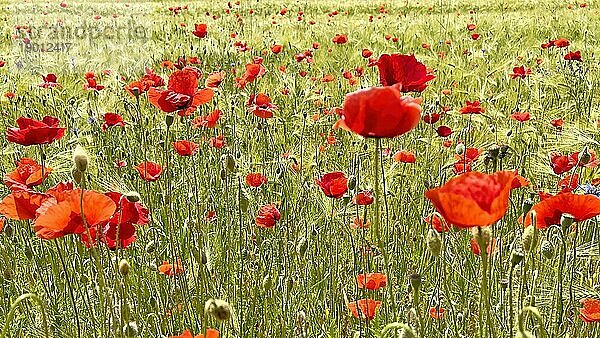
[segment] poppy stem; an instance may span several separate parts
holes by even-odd
[[[395,318],[396,312],[396,304],[391,280],[393,280],[389,265],[389,257],[382,238],[380,227],[380,217],[381,197],[386,193],[381,191],[381,186],[379,176],[379,168],[383,169],[380,162],[381,146],[381,138],[376,138],[374,176],[374,192],[375,198],[374,202],[375,210],[375,216],[373,226],[374,234],[377,240],[378,246],[380,251],[383,256],[385,265],[384,270],[385,274],[389,276],[387,288],[390,298],[392,308],[392,312]]]
[[[34,301],[39,305],[41,309],[42,319],[42,323],[44,331],[44,338],[49,338],[50,337],[44,303],[42,301],[36,294],[32,293],[28,293],[20,296],[12,303],[3,328],[0,338],[5,338],[8,332],[10,324],[15,314],[17,308],[21,302],[25,300],[30,298]]]
[[[488,337],[488,330],[492,331],[492,321],[490,316],[491,308],[488,289],[488,251],[487,253],[489,239],[482,232],[482,228],[478,227],[477,231],[478,231],[477,241],[480,248],[481,256],[481,262],[482,276],[480,290],[480,296],[479,313],[480,323],[479,321],[480,328],[479,332],[481,338]],[[485,311],[486,323],[484,324],[481,319],[481,315],[482,305]]]

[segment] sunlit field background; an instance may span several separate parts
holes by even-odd
[[[212,327],[227,337],[600,337],[600,308],[591,322],[581,319],[582,299],[600,299],[600,227],[594,218],[559,231],[539,230],[524,235],[523,205],[539,203],[541,191],[554,194],[571,185],[575,194],[590,193],[600,174],[594,164],[557,174],[551,165],[551,154],[597,153],[600,121],[600,10],[594,1],[380,1],[199,1],[55,1],[0,1],[0,173],[12,173],[19,159],[28,157],[53,170],[35,190],[42,192],[65,180],[89,190],[118,192],[148,208],[148,224],[135,225],[136,239],[126,247],[86,246],[77,234],[48,240],[37,237],[33,220],[0,219],[0,337],[178,337],[187,329],[195,336]],[[373,62],[382,54],[414,54],[435,76],[424,91],[410,94],[422,98],[422,116],[442,115],[437,123],[420,122],[415,129],[399,137],[375,141],[334,127],[346,94],[380,84],[378,69],[363,50],[371,51]],[[470,147],[477,154],[469,169],[486,173],[514,169],[530,183],[511,192],[507,215],[487,229],[497,241],[489,253],[485,293],[492,307],[483,314],[481,256],[473,253],[473,231],[456,228],[439,234],[425,219],[436,210],[423,193],[462,172],[459,161]],[[212,72],[224,72],[213,98],[186,116],[159,111],[143,93],[137,97],[123,88],[152,70],[168,83],[169,75],[186,65],[200,71],[199,89]],[[46,115],[58,118],[66,136],[44,146],[24,146],[8,141],[5,133],[22,116],[40,120]],[[348,190],[339,198],[328,198],[314,180],[337,170],[349,177]],[[275,106],[273,118],[263,119],[251,113],[247,101],[264,92]],[[235,82],[259,56],[267,72],[242,88]],[[78,144],[89,154],[83,181],[73,177],[73,151]],[[273,203],[281,215],[272,228],[258,227],[259,208]],[[145,181],[134,167],[148,160],[160,164],[164,170],[156,181]],[[384,273],[388,283],[374,291],[360,286],[356,279],[367,273]],[[371,320],[349,308],[362,298],[382,302]],[[193,156],[179,156],[172,144],[185,139],[199,145]],[[366,206],[352,203],[357,192],[375,190],[376,203]],[[480,100],[484,114],[460,114],[467,101]],[[215,126],[199,125],[199,120],[217,109],[222,113]],[[103,126],[107,112],[121,115],[125,126]],[[267,181],[256,188],[246,183],[248,173],[261,173]],[[84,89],[87,72],[93,72],[101,90]],[[40,87],[48,73],[56,74],[59,87]],[[544,48],[540,45],[564,37],[569,46]],[[194,36],[195,24],[206,23],[206,37]],[[377,224],[378,235],[371,227],[357,228],[357,219]],[[532,72],[522,77],[509,76],[521,65]],[[511,115],[528,111],[531,119],[520,122]],[[580,51],[581,61],[564,59],[567,53]],[[0,198],[12,192],[2,185]],[[338,34],[347,36],[345,44],[334,37]],[[27,299],[15,304],[15,300],[26,293]]]

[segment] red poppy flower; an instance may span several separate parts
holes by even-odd
[[[564,124],[564,120],[562,118],[558,118],[550,121],[550,124],[558,130],[562,130],[562,128]]]
[[[158,180],[163,171],[162,167],[158,164],[154,162],[149,161],[147,162],[141,163],[134,167],[135,170],[137,170],[143,180],[150,182]]]
[[[353,197],[352,202],[357,205],[369,205],[373,203],[374,202],[374,198],[372,194],[372,191],[368,190],[364,190],[364,191],[359,192]]]
[[[536,215],[536,228],[543,229],[555,224],[560,224],[561,216],[566,213],[572,215],[575,222],[581,222],[596,216],[600,214],[600,198],[593,195],[577,195],[570,192],[567,192],[546,198],[532,207],[531,211],[527,215],[525,219],[525,227],[531,225],[531,215],[534,211]]]
[[[99,91],[105,88],[106,87],[97,83],[97,79],[94,77],[86,77],[86,83],[84,86],[84,90],[92,90]]]
[[[352,222],[350,222],[350,228],[355,229],[368,229],[370,226],[370,222],[366,221],[366,222],[362,219],[359,217],[354,217],[354,218]]]
[[[203,23],[199,23],[201,24],[195,24],[195,30],[191,33],[197,37],[202,38],[203,38],[207,36],[207,24]]]
[[[275,204],[268,204],[263,206],[259,209],[258,214],[255,219],[255,223],[258,227],[265,228],[273,228],[277,221],[279,221],[281,217],[280,213]]]
[[[476,29],[478,27],[474,24],[470,23],[471,24],[467,24],[467,29],[470,31],[472,31]]]
[[[283,47],[283,45],[280,45],[276,44],[272,46],[271,45],[271,50],[274,54],[278,54],[282,51]]]
[[[415,163],[416,161],[416,157],[414,153],[415,152],[409,151],[401,150],[396,152],[393,156],[393,160],[397,162],[404,163]]]
[[[332,40],[335,44],[344,44],[349,41],[347,35],[343,34],[336,34]]]
[[[530,185],[530,181],[524,177],[518,174],[518,170],[515,170],[515,177],[513,180],[511,187],[511,189],[517,189],[515,188],[525,187]]]
[[[522,66],[518,67],[514,67],[513,69],[513,73],[509,74],[512,79],[520,78],[523,79],[529,75],[531,74],[531,69],[527,68],[523,67],[525,66]]]
[[[361,300],[353,302],[348,303],[348,306],[354,317],[359,319],[364,318],[367,320],[373,320],[379,307],[381,306],[382,302],[371,299],[361,299]],[[362,314],[359,314],[358,310],[359,308]]]
[[[5,185],[11,190],[25,190],[41,184],[48,176],[53,169],[45,166],[42,170],[42,166],[35,161],[29,158],[21,158],[17,163],[17,168],[13,171],[5,174],[3,180]],[[42,171],[44,173],[42,178]]]
[[[51,88],[60,86],[57,82],[57,77],[55,74],[51,73],[50,73],[45,76],[41,76],[43,77],[43,83],[42,83],[37,86],[44,88]]]
[[[437,123],[440,119],[441,118],[441,114],[437,113],[427,113],[429,114],[425,114],[422,119],[425,123],[429,124],[433,124]]]
[[[220,149],[224,147],[227,147],[227,143],[224,137],[222,134],[216,137],[211,137],[209,141],[209,146],[215,148]]]
[[[348,188],[347,184],[348,180],[343,172],[336,171],[323,175],[321,179],[316,179],[315,181],[316,183],[327,197],[336,198],[340,198],[347,192]]]
[[[361,54],[363,58],[367,58],[367,59],[371,57],[373,53],[372,51],[366,48],[363,48],[361,52]]]
[[[236,87],[241,89],[245,88],[246,84],[250,83],[254,81],[258,78],[263,76],[266,72],[266,68],[260,63],[252,63],[250,64],[246,64],[245,68],[246,70],[242,77],[236,79]]]
[[[197,90],[198,82],[198,75],[196,71],[188,68],[183,68],[185,69],[176,71],[170,75],[168,85],[166,90],[159,90],[153,87],[148,91],[148,99],[154,106],[167,113],[193,108],[200,106],[211,101],[214,95],[213,89],[207,88]]]
[[[180,258],[178,258],[176,262],[173,264],[168,263],[168,261],[163,261],[163,262],[158,268],[159,273],[162,274],[169,276],[181,275],[185,272]]]
[[[150,89],[151,85],[154,82],[142,80],[140,81],[133,81],[125,86],[124,89],[131,95],[135,97],[136,97],[146,92]]]
[[[41,205],[48,197],[46,194],[38,193],[28,190],[24,190],[20,191],[14,191],[5,197],[3,199],[0,203],[0,214],[9,219],[18,220],[33,220],[36,216],[36,212]]]
[[[479,157],[483,151],[483,149],[475,148],[466,148],[463,153],[463,154],[460,155],[456,154],[454,155],[456,159],[460,162],[471,163],[475,162]]]
[[[445,313],[445,309],[440,307],[439,310],[435,307],[431,307],[429,310],[429,314],[432,319],[441,319],[443,318]]]
[[[519,122],[525,122],[530,120],[530,113],[528,112],[516,112],[512,114],[511,113],[511,118]]]
[[[550,156],[550,165],[554,173],[558,175],[562,174],[569,171],[577,165],[577,160],[573,161],[572,157],[566,155],[562,155],[559,153],[551,153]]]
[[[255,187],[259,187],[263,184],[267,183],[267,178],[263,175],[260,173],[248,173],[245,178],[246,183],[248,186]]]
[[[219,71],[221,72],[214,72],[208,75],[206,80],[205,81],[205,86],[211,88],[215,88],[219,87],[225,76],[225,72],[223,71]]]
[[[436,133],[441,137],[446,137],[450,136],[453,132],[453,131],[450,127],[446,126],[440,126],[436,129]]]
[[[340,123],[344,127],[364,137],[386,138],[390,138],[401,135],[416,127],[420,119],[421,108],[420,103],[420,99],[414,99],[408,96],[402,96],[399,90],[395,87],[372,87],[374,88],[363,89],[346,95]]]
[[[269,96],[263,93],[260,93],[256,95],[252,94],[248,100],[246,105],[250,107],[250,112],[256,116],[263,118],[273,118],[273,112],[278,109],[277,105],[273,104]]]
[[[565,38],[558,38],[560,39],[552,40],[551,39],[552,46],[554,46],[558,48],[564,48],[569,46],[570,44],[569,40],[568,40]]]
[[[453,178],[447,182],[441,187],[427,190],[424,195],[430,200],[441,215],[450,223],[458,227],[463,228],[478,226],[486,226],[494,223],[503,217],[507,210],[510,192],[515,173],[511,171],[501,171],[489,175],[478,172],[469,172]]]
[[[215,128],[217,124],[218,121],[222,115],[222,113],[220,110],[216,109],[208,115],[198,117],[193,120],[192,121],[192,126],[195,128],[205,127],[206,128]]]
[[[80,188],[62,193],[61,198],[55,199],[49,199],[43,203],[37,211],[39,215],[34,222],[34,228],[38,237],[45,239],[52,239],[61,237],[70,234],[87,235],[86,225],[92,235],[94,234],[97,226],[106,221],[113,215],[116,209],[115,203],[108,197],[100,193],[93,191],[83,191],[83,197]],[[83,218],[81,212],[83,209]]]
[[[103,227],[102,232],[102,239],[109,249],[116,249],[118,240],[120,248],[127,248],[136,238],[136,230],[134,225],[145,225],[149,223],[149,210],[143,206],[140,202],[130,202],[123,194],[116,192],[108,192],[104,194],[109,197],[117,205],[117,209],[108,221]]]
[[[427,86],[427,82],[435,78],[435,76],[428,73],[426,66],[422,63],[418,62],[414,54],[409,55],[397,54],[384,54],[379,57],[377,64],[379,72],[380,83],[384,86],[391,86],[397,84],[401,84],[400,91],[405,92],[422,92]]]
[[[173,142],[173,146],[177,153],[181,156],[191,156],[197,153],[198,148],[198,144],[188,140],[181,140],[183,141],[179,141]]]
[[[474,40],[478,40],[481,36],[480,34],[474,33],[475,34],[471,34],[471,39]]]
[[[579,177],[578,173],[573,175],[568,175],[558,181],[557,186],[558,190],[559,188],[559,193],[568,192],[575,190],[578,187],[579,183]]]
[[[458,111],[462,114],[480,114],[484,112],[485,112],[485,110],[481,105],[480,101],[476,100],[471,102],[471,101],[466,100],[465,106]]]
[[[589,323],[600,322],[600,300],[596,299],[586,298],[581,300],[583,307],[580,311],[580,317],[584,322]]]
[[[6,133],[8,141],[11,142],[26,146],[32,145],[49,144],[63,137],[66,129],[58,127],[59,121],[56,117],[46,116],[40,121],[24,117],[20,117],[16,120],[18,127],[8,128]]]
[[[359,288],[365,288],[371,290],[377,290],[386,286],[387,284],[387,275],[380,273],[366,273],[364,274],[360,274],[356,276],[357,283]]]
[[[106,131],[109,127],[113,127],[115,126],[120,127],[124,127],[125,123],[121,115],[114,113],[109,112],[105,114],[104,113],[103,119],[104,117],[104,122],[101,127],[103,131]]]
[[[143,76],[141,81],[144,82],[149,83],[151,87],[159,87],[164,86],[164,79],[156,74],[155,74],[153,70],[149,68],[147,68],[146,67],[144,76]]]
[[[423,221],[429,226],[433,227],[436,231],[440,233],[442,232],[446,232],[450,230],[450,225],[443,219],[436,214],[434,213],[424,218],[423,217]]]
[[[565,53],[564,60],[573,61],[582,61],[581,56],[581,52],[579,51],[575,51],[577,52],[570,52],[566,54]]]
[[[590,149],[589,151],[588,149],[588,155],[589,153],[590,157],[587,163],[584,163],[579,160],[580,152],[575,152],[569,155],[569,161],[581,167],[592,168],[596,167],[600,163],[600,159],[597,159],[594,151]]]

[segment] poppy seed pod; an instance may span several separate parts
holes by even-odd
[[[124,195],[128,201],[133,203],[138,202],[140,201],[141,197],[138,192],[133,191],[131,191],[124,194]]]
[[[534,204],[533,200],[531,199],[526,199],[523,201],[522,208],[523,215],[525,215],[530,211]]]
[[[422,282],[422,278],[420,274],[414,273],[409,276],[411,286],[415,292],[419,290]]]
[[[438,232],[434,229],[430,229],[427,236],[426,241],[428,250],[436,257],[439,257],[441,250],[441,246],[442,244],[440,236]]]
[[[552,259],[554,255],[554,245],[548,240],[544,240],[541,244],[540,251],[543,256],[548,259]]]
[[[574,216],[570,214],[566,213],[563,213],[561,216],[560,223],[564,230],[564,228],[566,228],[570,227],[573,224],[574,220]]]
[[[579,164],[584,165],[588,164],[590,162],[591,158],[591,156],[589,152],[587,147],[585,147],[583,151],[579,154],[578,159]]]
[[[88,155],[84,148],[79,145],[77,145],[73,153],[73,162],[75,166],[76,169],[82,173],[86,171],[88,163]]]
[[[167,127],[169,127],[173,124],[174,120],[174,116],[169,114],[167,114],[165,118],[165,122]]]

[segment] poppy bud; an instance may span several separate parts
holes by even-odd
[[[138,193],[134,191],[131,191],[124,194],[124,195],[128,201],[133,203],[138,202],[139,202],[141,198],[139,194],[140,193]]]
[[[522,235],[522,242],[523,248],[525,251],[530,252],[537,244],[537,234],[536,227],[534,226],[528,226],[530,227],[526,227]]]
[[[417,338],[414,333],[410,330],[406,330],[404,329],[401,331],[400,338]]]
[[[265,291],[267,291],[271,289],[273,284],[272,279],[270,275],[267,275],[263,278],[262,285]]]
[[[73,161],[76,169],[82,173],[86,171],[88,163],[88,155],[84,148],[79,145],[77,145],[73,153]]]
[[[430,229],[427,236],[426,241],[428,250],[436,257],[439,257],[441,250],[441,244],[442,244],[439,233],[434,229]]]
[[[165,118],[165,120],[167,128],[171,126],[173,124],[174,120],[174,116],[169,114],[167,114]]]
[[[422,278],[420,274],[414,273],[409,276],[410,282],[410,284],[414,291],[417,292],[420,288],[422,282]]]
[[[128,338],[137,337],[138,333],[139,333],[137,323],[134,321],[127,323],[123,328],[123,335]]]
[[[504,278],[499,281],[500,286],[505,290],[507,287],[509,283],[508,279]]]
[[[156,308],[157,306],[157,301],[155,297],[154,296],[150,296],[148,300],[148,302],[151,307],[152,308]]]
[[[203,249],[201,252],[201,263],[204,265],[206,265],[208,261],[208,258],[206,253]]]
[[[348,178],[347,185],[349,190],[354,190],[356,187],[357,180],[356,176],[352,175],[351,174]]]
[[[3,275],[4,279],[9,280],[13,279],[12,278],[12,268],[10,266],[6,266],[3,272]]]
[[[249,200],[245,192],[244,192],[240,194],[239,201],[239,207],[242,212],[246,212],[248,210],[249,204]]]
[[[26,246],[25,249],[25,256],[29,259],[31,259],[33,255],[33,252],[30,246]]]
[[[583,151],[579,153],[578,160],[579,164],[584,165],[588,164],[591,159],[591,156],[589,152],[587,147],[585,147]]]
[[[488,155],[493,159],[498,157],[500,152],[500,148],[498,145],[494,144],[487,148]]]
[[[504,145],[500,146],[500,151],[497,157],[501,159],[506,157],[508,153],[508,149],[509,149],[508,145]]]
[[[226,170],[222,168],[220,171],[220,176],[221,180],[225,180],[227,176]]]
[[[205,312],[210,314],[216,319],[220,321],[224,321],[229,320],[231,314],[231,310],[230,306],[226,301],[218,299],[209,299],[205,304]]]
[[[472,229],[474,238],[481,248],[487,248],[487,246],[491,239],[491,231],[488,226],[484,227],[473,227]]]
[[[3,228],[2,231],[6,236],[10,238],[13,234],[14,232],[14,228],[8,223],[6,223]]]
[[[566,213],[563,213],[561,216],[560,222],[563,229],[570,227],[573,224],[574,220],[574,216],[570,214]]]
[[[519,264],[524,258],[524,252],[520,249],[522,248],[516,248],[512,250],[511,255],[511,263],[513,268]]]
[[[121,275],[126,276],[127,276],[129,272],[131,267],[127,260],[125,259],[121,259],[118,266],[118,269]]]
[[[221,159],[223,163],[224,167],[226,167],[230,172],[234,172],[236,167],[236,163],[234,158],[231,154],[227,153],[222,155]]]
[[[465,145],[463,143],[459,143],[456,145],[455,152],[458,156],[463,155],[466,149]]]
[[[307,249],[308,245],[308,243],[305,237],[301,237],[298,241],[297,247],[296,247],[298,255],[302,257],[303,257]]]
[[[534,204],[533,200],[531,199],[526,199],[523,201],[522,208],[523,215],[526,215],[531,209]]]
[[[73,179],[76,183],[80,184],[83,178],[83,173],[80,171],[75,167],[73,167],[71,172]]]
[[[156,248],[156,244],[155,241],[151,241],[147,243],[145,247],[145,251],[150,254],[154,252]]]
[[[540,251],[543,256],[548,259],[552,259],[554,255],[554,246],[551,241],[545,240],[541,243]]]
[[[464,317],[464,316],[460,311],[457,315],[457,320],[459,323],[463,321]]]

